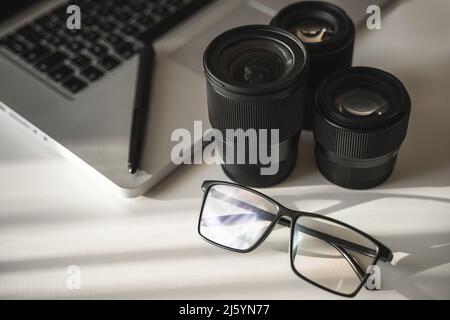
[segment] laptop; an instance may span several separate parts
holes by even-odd
[[[36,143],[50,143],[76,164],[86,169],[105,185],[127,197],[141,196],[176,168],[171,158],[174,145],[171,136],[175,129],[184,128],[192,133],[191,148],[202,144],[202,135],[194,134],[194,121],[202,121],[206,133],[208,124],[205,88],[202,66],[203,51],[215,36],[233,27],[249,24],[267,24],[280,9],[296,1],[283,0],[95,0],[64,1],[60,0],[16,0],[0,2],[0,114],[7,116],[34,133],[37,138]],[[129,174],[128,157],[135,90],[139,65],[139,52],[146,43],[152,43],[156,54],[147,124],[140,170],[135,174]],[[374,4],[383,5],[388,0],[337,0],[332,2],[344,8],[357,25],[365,22],[367,6]],[[68,30],[66,23],[68,18],[67,7],[75,3],[81,10],[81,30]]]

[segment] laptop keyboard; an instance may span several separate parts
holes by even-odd
[[[64,3],[0,39],[0,50],[20,61],[23,66],[37,73],[42,79],[67,95],[73,97],[100,79],[137,53],[145,43],[150,43],[169,29],[190,16],[212,0],[77,0]],[[69,30],[66,25],[67,18],[66,7],[71,4],[77,4],[81,10],[81,30]]]

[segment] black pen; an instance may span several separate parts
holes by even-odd
[[[133,113],[131,131],[128,164],[129,173],[134,174],[138,171],[140,162],[144,138],[146,129],[147,117],[150,101],[150,95],[154,61],[155,54],[151,44],[147,44],[143,49],[140,54],[138,66],[136,87],[134,101]]]

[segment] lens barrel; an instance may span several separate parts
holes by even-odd
[[[316,145],[315,151],[317,164],[323,175],[332,182],[340,186],[353,189],[365,189],[374,187],[385,181],[392,173],[397,157],[398,151],[406,136],[411,108],[411,100],[403,84],[392,75],[381,70],[367,67],[354,67],[336,72],[325,80],[317,90],[315,98],[314,134]]]
[[[272,20],[270,25],[281,28],[290,32],[301,40],[307,49],[310,57],[310,69],[308,81],[307,106],[305,117],[304,129],[312,129],[314,123],[313,116],[314,95],[317,88],[324,79],[340,69],[351,67],[352,63],[355,34],[355,28],[353,22],[343,10],[335,5],[329,3],[318,1],[306,1],[290,5],[281,10]]]
[[[204,54],[204,70],[207,82],[207,96],[209,120],[213,128],[219,131],[226,141],[215,141],[228,146],[231,144],[237,151],[241,146],[248,152],[259,152],[261,145],[247,141],[245,136],[239,135],[230,139],[226,130],[230,129],[246,131],[252,128],[258,132],[262,129],[270,130],[278,129],[279,137],[278,142],[267,140],[268,155],[274,146],[279,148],[278,171],[275,175],[261,175],[261,168],[269,166],[259,160],[254,164],[240,164],[236,161],[228,162],[226,156],[222,154],[224,172],[234,181],[254,187],[267,187],[282,182],[292,171],[296,162],[297,147],[302,126],[305,107],[306,79],[309,60],[304,45],[295,37],[281,29],[260,25],[252,25],[235,28],[216,37],[207,48]]]

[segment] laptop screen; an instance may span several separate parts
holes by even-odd
[[[41,1],[39,0],[15,0],[9,1],[1,0],[0,3],[0,23],[1,23],[9,18],[10,18],[24,9],[32,5],[36,4]]]

